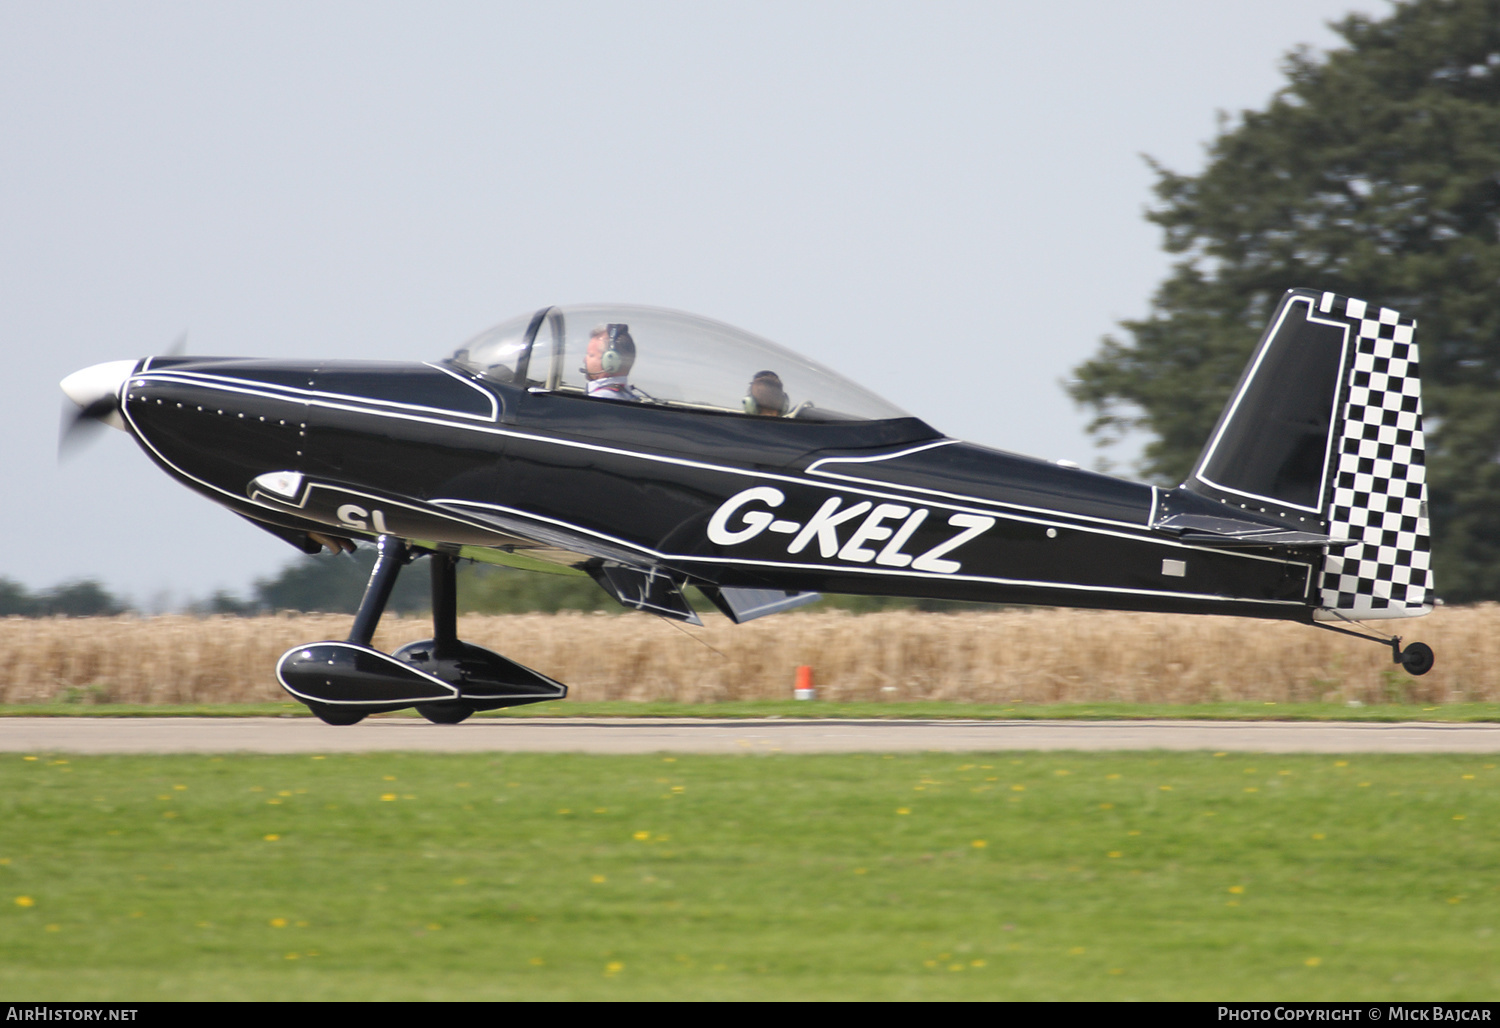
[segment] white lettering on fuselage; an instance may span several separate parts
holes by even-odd
[[[707,531],[709,539],[719,545],[734,545],[751,539],[768,527],[775,520],[774,515],[766,511],[750,511],[741,516],[742,527],[738,529],[728,528],[729,519],[749,503],[758,501],[770,507],[779,507],[785,500],[783,492],[771,487],[756,487],[742,491],[720,505],[710,520]]]
[[[801,554],[815,540],[820,556],[846,561],[950,575],[961,570],[961,562],[943,557],[985,532],[997,519],[977,514],[955,513],[948,518],[948,525],[962,530],[919,555],[904,552],[904,548],[930,515],[929,508],[860,500],[845,507],[845,497],[831,495],[805,524],[776,518],[767,508],[781,508],[786,498],[780,489],[759,485],[736,494],[721,504],[707,523],[708,540],[723,547],[745,543],[768,531],[793,537],[786,550],[789,555]],[[847,525],[853,532],[841,540],[840,528]]]
[[[343,504],[337,508],[336,515],[342,524],[351,528],[368,530],[373,526],[376,533],[383,535],[390,534],[385,522],[384,512],[379,509],[368,510],[355,504]],[[366,517],[370,518],[369,522],[364,521]]]

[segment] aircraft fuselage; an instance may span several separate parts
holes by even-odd
[[[1182,490],[1166,490],[949,439],[914,417],[874,421],[805,421],[600,400],[504,386],[443,363],[283,362],[229,359],[157,358],[141,362],[124,386],[120,413],[151,459],[185,484],[245,517],[292,532],[313,531],[369,540],[386,534],[468,557],[485,550],[580,568],[599,562],[655,569],[682,582],[732,587],[1240,615],[1310,621],[1322,548],[1305,544],[1227,548],[1188,543],[1158,527],[1170,514],[1222,515],[1225,505]],[[1286,529],[1285,517],[1236,507],[1235,518]]]

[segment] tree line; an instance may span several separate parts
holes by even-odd
[[[458,565],[457,596],[459,611],[490,614],[555,613],[563,610],[622,612],[626,610],[588,576],[530,571],[464,561]],[[351,556],[320,555],[309,559],[295,559],[276,578],[257,582],[249,611],[224,610],[229,613],[287,609],[332,611],[354,613],[375,560],[375,549],[363,546]],[[821,607],[844,609],[857,613],[891,609],[945,610],[979,608],[987,605],[884,597],[840,596],[823,598]],[[387,610],[421,614],[431,609],[429,576],[425,561],[419,560],[401,573]],[[710,601],[689,589],[690,603],[701,612],[715,609]]]
[[[127,606],[97,581],[83,580],[63,584],[38,592],[32,592],[22,585],[7,578],[0,577],[0,616],[44,617],[49,616],[109,616],[126,612]]]
[[[276,575],[256,580],[245,598],[223,589],[184,606],[192,614],[248,616],[285,611],[353,614],[357,608],[377,556],[374,547],[362,546],[353,555],[320,555],[293,558]],[[460,561],[458,572],[458,605],[460,612],[489,614],[548,613],[570,610],[620,613],[626,610],[589,577],[518,570]],[[8,579],[0,578],[0,616],[108,616],[130,612],[132,606],[95,581],[73,582],[35,593]],[[430,582],[425,561],[419,560],[401,573],[386,609],[391,614],[424,615],[431,609]],[[987,605],[881,597],[825,597],[820,606],[861,613],[892,609],[946,610],[981,609]],[[706,597],[693,596],[691,602],[700,612],[714,609]]]

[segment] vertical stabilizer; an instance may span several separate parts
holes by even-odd
[[[1282,301],[1185,488],[1230,506],[1276,516],[1299,528],[1314,526],[1334,539],[1352,542],[1328,551],[1312,601],[1321,608],[1314,617],[1375,619],[1418,616],[1431,611],[1433,599],[1418,356],[1413,322],[1390,310],[1327,292],[1291,290]]]

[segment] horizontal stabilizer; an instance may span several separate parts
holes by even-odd
[[[727,617],[736,624],[803,606],[821,599],[821,594],[816,592],[789,593],[781,590],[705,586],[700,589]]]
[[[1343,548],[1352,545],[1355,539],[1335,539],[1323,534],[1231,518],[1196,514],[1177,514],[1156,523],[1152,528],[1178,536],[1181,541],[1207,546],[1225,548],[1237,548],[1271,546]]]

